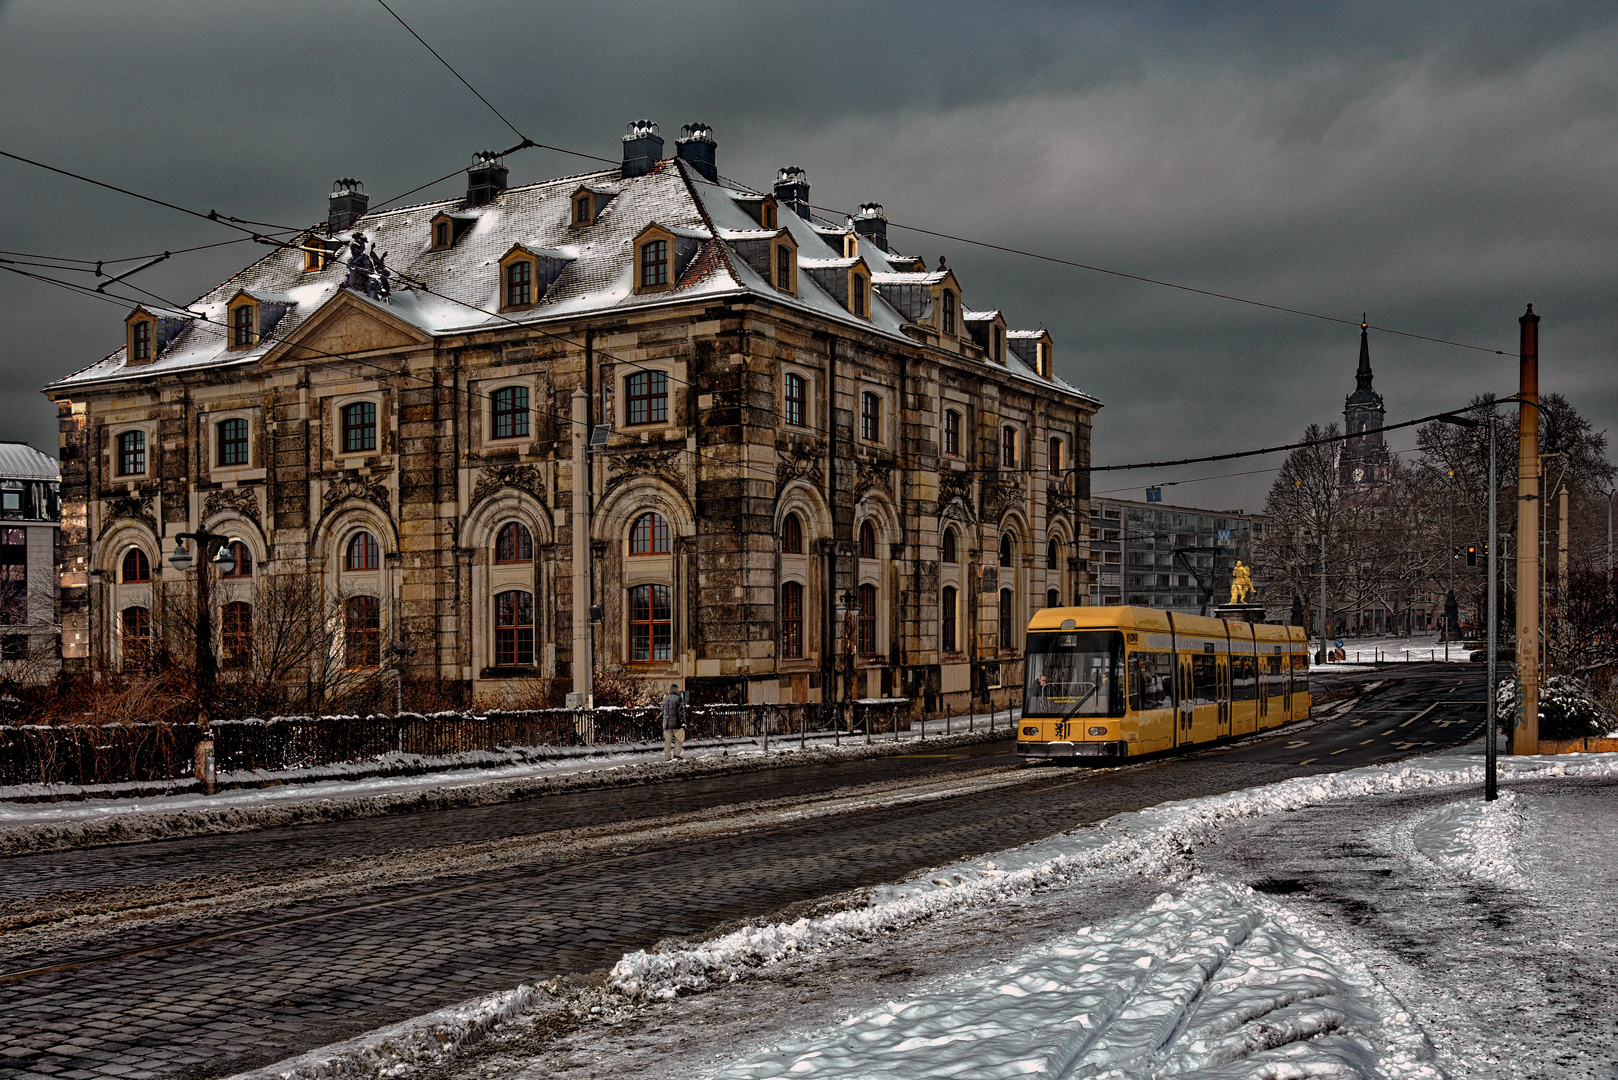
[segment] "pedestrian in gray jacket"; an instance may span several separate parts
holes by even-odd
[[[685,702],[678,683],[674,683],[662,701],[661,706],[666,760],[682,757],[685,737]]]

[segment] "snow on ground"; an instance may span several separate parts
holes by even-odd
[[[1313,658],[1319,647],[1319,638],[1311,639],[1310,646],[1311,665],[1327,670],[1366,670],[1360,666],[1381,662],[1446,662],[1446,646],[1434,635],[1407,637],[1387,636],[1341,637],[1346,660],[1322,665],[1313,665]],[[1469,663],[1472,649],[1465,648],[1460,641],[1451,641],[1448,648],[1448,663]]]
[[[1588,803],[1559,808],[1559,829],[1586,814],[1582,861],[1556,857],[1565,839],[1532,822],[1541,797],[1510,792],[1488,807],[1481,802],[1482,755],[1451,751],[1405,762],[1307,778],[1154,808],[922,874],[791,921],[756,924],[701,942],[672,942],[624,957],[599,989],[563,990],[443,1071],[476,1000],[348,1047],[262,1071],[268,1077],[405,1074],[407,1062],[439,1062],[435,1076],[523,1079],[594,1075],[722,1080],[885,1076],[1250,1077],[1609,1076],[1588,1071],[1618,1010],[1618,974],[1605,941],[1614,873],[1613,800],[1598,804],[1608,816],[1590,820]],[[1557,874],[1578,879],[1552,896],[1565,906],[1551,944],[1534,934],[1501,943],[1493,960],[1466,967],[1447,945],[1481,939],[1475,897],[1431,912],[1429,889],[1488,890],[1489,903],[1540,904]],[[1297,880],[1241,880],[1291,861],[1331,870],[1342,862],[1331,839],[1374,826],[1403,856],[1362,878],[1331,879],[1331,888],[1293,898]],[[1574,1003],[1591,1038],[1546,1034],[1555,1017],[1490,1042],[1498,1023],[1471,1019],[1466,1004],[1476,998],[1504,1017],[1514,1009],[1545,1012],[1546,980],[1558,985],[1571,965],[1607,1004]],[[1533,792],[1542,784],[1608,785],[1618,778],[1618,754],[1501,759],[1501,783]],[[1434,983],[1435,962],[1399,952],[1402,929],[1358,932],[1365,903],[1352,890],[1376,887],[1395,927],[1441,924],[1434,948],[1452,985]],[[1550,1069],[1541,1042],[1558,1038],[1571,1045]],[[1538,975],[1534,964],[1548,949],[1563,975]]]

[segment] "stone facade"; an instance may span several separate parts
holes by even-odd
[[[772,196],[705,186],[686,161],[664,161],[640,177],[615,171],[498,192],[480,208],[463,199],[327,223],[192,305],[210,316],[181,329],[144,371],[127,348],[46,390],[59,405],[63,438],[64,608],[86,628],[66,662],[95,672],[118,668],[127,645],[122,612],[163,608],[156,593],[181,575],[163,562],[178,533],[202,526],[242,542],[258,578],[299,574],[321,580],[332,617],[345,620],[353,597],[374,597],[382,625],[345,635],[349,663],[372,663],[373,638],[411,645],[407,678],[441,677],[485,702],[522,679],[572,679],[574,655],[574,500],[588,498],[595,666],[687,685],[694,700],[815,701],[841,696],[911,696],[940,709],[1020,683],[1022,626],[1054,588],[1066,603],[1087,603],[1086,501],[1091,419],[1100,403],[1006,351],[999,336],[980,345],[951,271],[932,273],[861,234],[783,210]],[[391,299],[316,254],[364,232],[398,270]],[[766,268],[795,271],[787,289],[754,280],[746,247],[757,235],[722,223],[731,203],[753,214],[776,244]],[[538,302],[514,312],[500,254],[518,244],[545,282]],[[656,295],[636,287],[648,244],[672,236],[676,261],[688,231],[693,248]],[[482,246],[448,267],[431,226],[474,210],[467,236]],[[576,389],[586,391],[593,441],[585,476],[574,475],[571,407]],[[847,622],[862,655],[844,657],[835,610],[857,602],[863,589],[878,602]],[[819,242],[836,273],[856,273],[836,301],[809,252]],[[610,212],[578,205],[580,190],[621,212],[617,233],[584,243]],[[147,553],[151,581],[125,581],[119,570],[131,547]],[[257,321],[230,344],[218,332],[249,305]],[[216,600],[246,602],[250,580],[222,579]],[[140,309],[131,320],[181,318]]]

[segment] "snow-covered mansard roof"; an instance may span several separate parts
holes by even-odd
[[[149,361],[130,365],[124,347],[47,388],[256,362],[336,299],[349,279],[351,244],[361,236],[370,255],[385,257],[392,293],[385,295],[385,312],[429,337],[709,297],[753,294],[857,328],[905,340],[907,317],[881,296],[880,286],[887,282],[931,286],[945,275],[918,271],[920,259],[893,253],[861,235],[856,259],[846,259],[841,244],[849,228],[780,208],[776,229],[764,228],[753,214],[769,196],[712,182],[681,159],[666,159],[641,176],[623,177],[617,168],[505,190],[477,207],[463,197],[366,214],[349,228],[332,232],[317,227],[217,285],[182,311],[161,313],[184,324],[164,332]],[[636,294],[634,240],[653,225],[680,240],[672,288]],[[738,249],[789,234],[801,260],[795,295],[778,291]],[[501,261],[519,249],[540,258],[532,305],[503,311]],[[873,281],[867,317],[855,316],[823,283],[833,261],[851,267],[862,260]],[[230,308],[244,294],[261,302],[252,345],[232,345]],[[575,224],[573,196],[584,188],[611,195],[589,223]],[[1087,397],[1061,379],[1045,379],[1010,356],[1002,372]],[[449,214],[461,224],[448,247],[435,247],[431,222]],[[331,252],[320,269],[306,270],[309,249]],[[349,296],[377,304],[377,298],[349,289]]]

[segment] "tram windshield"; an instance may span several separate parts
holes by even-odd
[[[1086,631],[1034,633],[1027,635],[1025,717],[1114,717],[1124,715],[1124,697],[1120,680],[1124,640],[1121,631],[1090,630]]]

